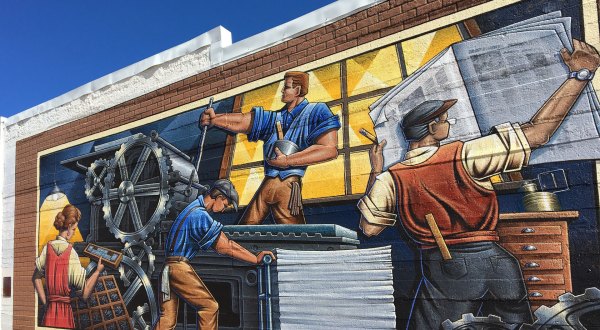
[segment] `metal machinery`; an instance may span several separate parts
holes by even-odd
[[[116,275],[122,286],[123,298],[133,318],[133,327],[145,329],[158,319],[158,308],[156,296],[156,285],[151,282],[157,271],[156,258],[154,249],[162,249],[164,229],[168,230],[170,222],[182,208],[203,192],[206,188],[198,183],[198,179],[191,157],[160,137],[156,131],[152,131],[150,135],[137,134],[101,145],[95,147],[93,152],[62,161],[62,165],[77,171],[85,176],[85,194],[91,206],[90,223],[90,233],[85,240],[117,250],[122,250],[125,255]],[[87,268],[89,273],[96,267],[93,261]]]
[[[62,165],[85,176],[85,194],[90,204],[90,232],[85,241],[123,252],[123,260],[117,270],[105,268],[109,275],[114,275],[132,320],[132,328],[148,330],[159,317],[158,294],[159,275],[164,263],[164,241],[173,221],[179,212],[208,188],[199,183],[192,157],[159,136],[155,130],[150,135],[136,134],[94,147],[92,152],[62,161]],[[220,306],[220,328],[229,329],[255,328],[266,325],[270,327],[266,308],[261,314],[259,308],[259,289],[262,296],[268,283],[261,282],[261,269],[208,251],[201,254],[190,262],[218,301]],[[261,226],[225,226],[224,233],[253,251],[278,248],[316,250],[355,249],[359,242],[355,232],[336,225],[310,225],[296,226],[265,225]],[[195,328],[195,311],[181,302],[177,328]],[[96,263],[91,262],[87,269],[88,273],[95,269]],[[80,254],[86,243],[75,245]],[[278,277],[274,273],[270,282],[276,283]],[[272,313],[277,314],[276,305]]]

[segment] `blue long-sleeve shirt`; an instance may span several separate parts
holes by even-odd
[[[179,214],[171,227],[165,243],[166,256],[176,256],[185,257],[191,260],[197,253],[200,249],[205,250],[210,249],[221,233],[223,226],[220,222],[214,220],[206,210],[202,195],[197,200],[191,203]],[[169,252],[173,239],[175,242],[173,250]],[[175,239],[176,230],[181,226],[179,233]]]
[[[260,140],[264,141],[263,150],[265,159],[264,163],[265,175],[271,177],[275,177],[279,176],[283,179],[291,175],[296,175],[303,176],[307,167],[303,166],[290,167],[285,169],[281,169],[268,164],[267,160],[272,151],[273,145],[277,139],[276,121],[281,121],[283,131],[284,135],[284,139],[293,142],[298,146],[301,151],[314,144],[315,140],[321,135],[327,131],[333,129],[338,129],[341,127],[339,117],[333,114],[327,105],[323,103],[310,103],[305,99],[291,111],[287,111],[285,107],[278,111],[267,111],[260,107],[253,107],[253,121],[251,129],[248,135],[248,141],[256,141]]]

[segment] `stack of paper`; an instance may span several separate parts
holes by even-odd
[[[281,329],[395,329],[395,313],[393,299],[393,284],[391,254],[390,246],[380,248],[333,251],[307,251],[277,250],[277,261],[276,265],[278,292],[277,296],[279,313],[278,318]]]
[[[563,47],[572,52],[571,18],[561,17],[561,12],[554,12],[514,24],[481,36],[455,44],[442,52],[370,106],[370,113],[379,140],[386,139],[388,143],[384,149],[385,168],[403,160],[408,144],[404,138],[400,123],[405,114],[423,101],[432,100],[458,99],[457,104],[449,110],[449,118],[456,119],[456,124],[451,126],[450,135],[443,143],[459,140],[465,141],[487,134],[493,126],[506,122],[525,123],[533,116],[568,77],[569,71],[559,53]],[[558,130],[546,145],[532,153],[530,164],[560,161],[600,158],[600,150],[597,146],[600,141],[600,103],[590,82]]]

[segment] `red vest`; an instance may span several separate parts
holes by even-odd
[[[479,186],[468,174],[461,160],[463,142],[455,142],[442,146],[429,159],[422,163],[410,166],[401,164],[397,164],[388,169],[395,182],[397,212],[406,231],[423,248],[437,247],[431,231],[426,221],[425,214],[432,213],[447,244],[452,245],[470,242],[489,241],[497,241],[498,237],[495,230],[498,218],[498,204],[495,192]]]
[[[48,306],[42,324],[43,326],[50,327],[75,329],[74,318],[70,302],[70,289],[68,279],[68,270],[72,245],[70,245],[58,256],[49,242],[46,251],[46,256],[45,273],[48,296]]]

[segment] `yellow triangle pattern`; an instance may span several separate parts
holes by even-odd
[[[408,76],[418,69],[421,65],[423,59],[433,39],[436,32],[433,32],[401,43],[407,72]]]
[[[374,60],[377,55],[377,51],[373,51],[356,57],[351,59],[347,60],[347,86],[349,95],[352,95],[357,86],[361,80],[364,74],[372,64]]]
[[[308,100],[312,102],[326,102],[341,98],[340,63],[335,63],[309,72],[309,88],[307,96]]]
[[[402,46],[407,72],[409,75],[425,64],[439,53],[454,43],[462,40],[462,38],[457,27],[453,25],[437,31],[412,39],[402,42]]]
[[[230,179],[236,188],[237,191],[240,192],[240,199],[239,204],[243,206],[248,204],[258,189],[264,177],[264,170],[262,166],[248,169],[234,170],[231,171]]]
[[[421,66],[425,64],[439,53],[454,43],[458,42],[462,40],[462,38],[456,25],[453,25],[446,28],[440,30],[435,33],[434,37],[431,42],[429,47],[423,57],[419,66]]]
[[[401,72],[395,45],[357,56],[351,59],[347,60],[347,73],[348,95],[351,96],[386,87],[394,86],[402,80]]]
[[[375,133],[373,126],[374,126],[369,114],[369,106],[377,100],[379,96],[371,98],[365,99],[355,102],[349,103],[349,141],[351,147],[362,145],[372,144],[372,142],[361,134],[359,132],[362,127],[373,134]]]

